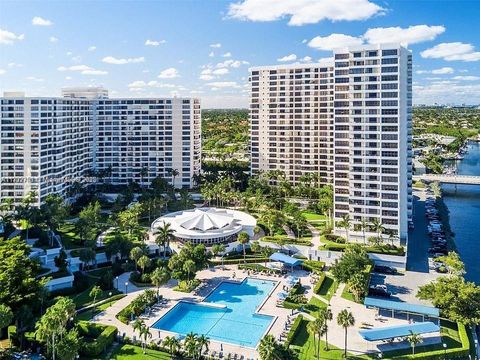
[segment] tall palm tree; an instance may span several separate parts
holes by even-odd
[[[278,344],[275,339],[273,335],[266,335],[261,339],[258,350],[260,355],[261,360],[277,360],[278,358]]]
[[[238,235],[238,239],[237,239],[240,244],[242,244],[243,251],[244,263],[246,263],[246,244],[250,241],[249,236],[246,232],[242,232]]]
[[[382,234],[384,231],[385,230],[381,221],[379,218],[374,218],[372,222],[372,226],[373,230],[377,233],[377,241],[378,243],[382,242]]]
[[[152,272],[150,277],[152,282],[157,288],[157,303],[159,300],[159,290],[160,286],[168,282],[169,281],[171,276],[169,271],[164,267],[158,267]]]
[[[349,214],[345,214],[342,216],[342,220],[339,222],[339,226],[340,226],[344,228],[346,232],[347,244],[349,241],[349,236],[351,224],[351,220]]]
[[[168,349],[169,354],[170,352],[171,358],[172,359],[173,359],[175,354],[178,352],[181,347],[181,344],[179,340],[175,337],[171,336],[167,336],[162,342],[163,346]]]
[[[159,227],[155,230],[154,235],[156,235],[155,242],[160,248],[161,246],[163,250],[162,254],[162,258],[165,259],[166,253],[166,248],[170,246],[169,245],[171,240],[174,236],[174,231],[171,227],[171,223],[163,222],[163,225]]]
[[[328,322],[332,320],[333,318],[333,314],[329,306],[328,307],[323,309],[320,316],[323,318],[325,326],[325,342],[326,342],[325,346],[325,350],[329,351],[328,350]]]
[[[191,332],[187,334],[184,340],[184,344],[185,350],[190,358],[195,358],[197,353],[199,352],[197,351],[198,345],[197,340],[197,336],[195,333]]]
[[[144,337],[143,338],[142,345],[144,355],[146,352],[146,346],[147,340],[148,338],[152,338],[152,335],[150,331],[150,328],[144,324],[140,329],[139,334],[140,332],[140,338]]]
[[[169,171],[168,171],[172,178],[172,185],[175,189],[175,181],[176,177],[180,174],[178,170],[179,169],[169,169]]]
[[[368,230],[370,225],[370,224],[366,217],[363,217],[360,222],[360,227],[362,231],[363,235],[363,242],[365,246],[366,244],[366,230]]]
[[[208,352],[210,342],[209,338],[202,334],[203,335],[198,336],[197,338],[197,342],[199,349],[199,358],[201,358],[203,351],[204,347],[206,352],[207,350]]]
[[[412,348],[412,354],[415,355],[415,349],[416,345],[423,342],[423,338],[418,334],[414,333],[411,331],[410,330],[410,335],[406,337],[406,339],[410,344]]]
[[[344,340],[344,356],[346,359],[347,355],[347,338],[348,334],[347,332],[348,328],[354,325],[355,324],[355,320],[352,313],[347,310],[348,309],[344,309],[340,311],[340,312],[337,316],[337,324],[342,327],[343,327],[345,331]]]
[[[145,327],[145,324],[143,320],[137,318],[132,325],[135,334],[135,331],[138,331],[139,333],[139,338],[141,335],[141,330],[144,325]]]

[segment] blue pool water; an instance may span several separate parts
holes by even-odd
[[[276,282],[248,278],[240,284],[228,282],[222,282],[203,302],[226,306],[222,308],[185,302],[180,302],[155,323],[152,327],[156,329],[174,332],[180,334],[185,335],[191,332],[198,334],[203,334],[216,341],[234,344],[252,348],[255,348],[273,320],[273,316],[255,314],[256,309],[265,299],[276,284]]]

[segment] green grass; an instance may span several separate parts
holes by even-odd
[[[316,358],[315,353],[314,338],[308,333],[307,328],[308,320],[303,319],[300,324],[296,336],[292,340],[291,344],[291,348],[298,350],[298,360],[311,360]],[[332,345],[329,345],[329,351],[324,350],[326,344],[322,339],[320,347],[320,359],[343,359],[343,350],[340,349]],[[368,359],[368,356],[348,356],[349,359]]]
[[[103,311],[104,311],[115,303],[122,298],[126,296],[127,295],[122,294],[121,297],[119,294],[119,296],[96,307],[94,311],[90,310],[85,311],[77,315],[77,319],[80,320],[84,320],[88,321],[94,316]]]
[[[313,296],[307,304],[303,306],[305,312],[315,317],[315,313],[319,311],[321,307],[322,308],[326,308],[327,304],[320,300],[314,296]]]
[[[170,355],[167,353],[159,351],[147,349],[144,355],[141,347],[130,345],[124,345],[116,349],[109,358],[113,360],[120,360],[149,359],[170,360]]]
[[[334,294],[337,288],[337,284],[333,277],[326,275],[326,276],[318,292],[318,295],[322,296],[328,300],[330,300]]]
[[[81,242],[81,238],[80,237],[76,232],[75,224],[71,223],[65,223],[58,228],[58,233],[61,237],[62,242],[65,248],[68,249],[73,249],[79,247],[80,247]]]
[[[405,255],[405,247],[387,248],[381,245],[379,246],[366,246],[367,252],[372,253],[384,254],[401,256]],[[345,244],[333,242],[326,239],[324,235],[319,237],[323,245],[319,246],[318,250],[325,250],[338,251],[343,252],[349,244]]]
[[[284,242],[285,245],[292,244],[308,246],[312,246],[311,240],[311,236],[309,237],[302,237],[297,239],[293,239],[289,238],[285,235],[275,235],[273,236],[265,236],[259,240],[261,240],[261,241],[274,243],[278,244],[279,240]]]
[[[348,287],[349,286],[345,285],[344,289],[341,295],[341,297],[345,299],[350,301],[355,302],[354,296],[348,291]]]
[[[326,216],[306,211],[304,212],[302,212],[302,214],[305,218],[308,221],[325,220],[326,220]]]
[[[192,292],[194,289],[200,285],[201,281],[197,279],[194,279],[190,281],[180,281],[178,285],[173,288],[174,291],[176,291],[188,293]]]
[[[89,287],[89,288],[82,292],[78,294],[70,296],[70,297],[74,302],[76,306],[77,309],[79,309],[89,305],[93,303],[93,299],[89,296],[89,294],[94,285],[93,285]],[[97,297],[96,302],[103,300],[108,298],[111,291],[112,295],[116,295],[122,293],[115,289],[110,289],[112,290],[107,290],[103,291],[99,297]]]

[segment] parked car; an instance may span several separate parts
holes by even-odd
[[[383,274],[396,274],[397,272],[398,271],[394,268],[389,266],[379,265],[375,265],[374,269],[374,273],[375,272]]]
[[[369,290],[369,295],[374,296],[389,298],[391,295],[391,293],[387,290],[385,285],[375,285],[377,286],[370,287]]]

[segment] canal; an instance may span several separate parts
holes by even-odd
[[[456,185],[446,184],[442,185],[444,202],[449,210],[450,214],[450,225],[452,230],[455,234],[455,243],[458,251],[465,264],[466,272],[465,278],[480,285],[480,185]],[[480,176],[480,142],[470,142],[468,145],[468,151],[463,160],[457,161],[457,173],[460,175],[475,175]]]

